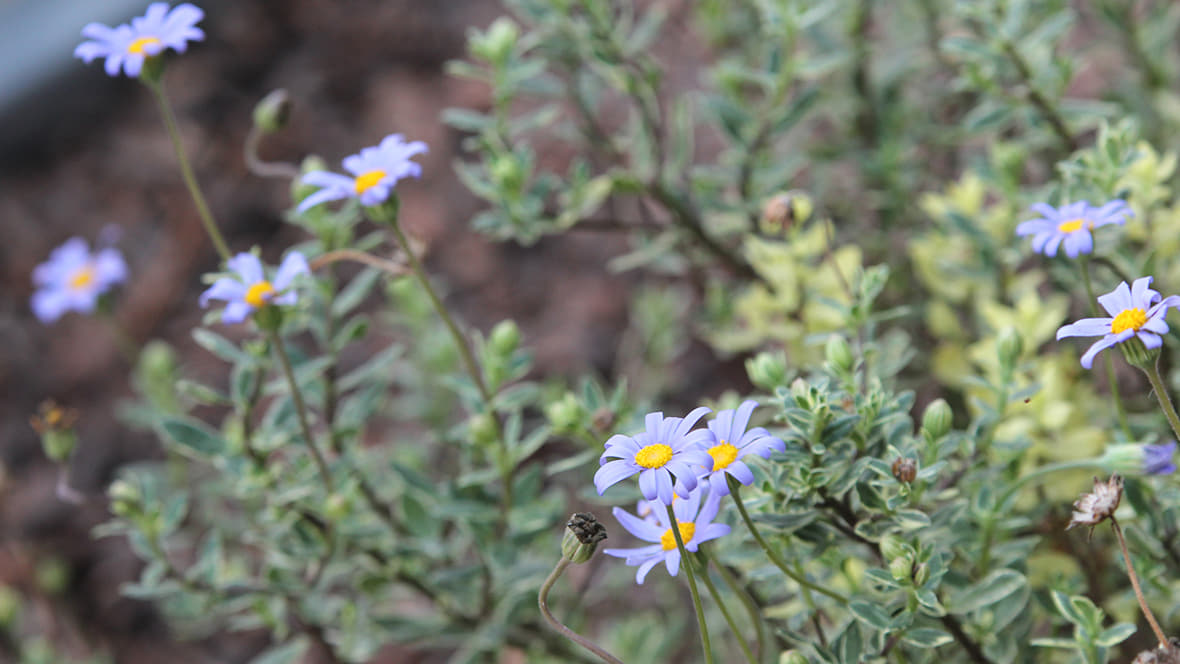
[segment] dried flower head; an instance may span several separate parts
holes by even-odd
[[[899,482],[908,483],[915,481],[918,469],[916,460],[906,457],[902,457],[897,459],[892,463],[891,468],[893,475]]]
[[[1079,525],[1086,525],[1093,526],[1112,516],[1119,506],[1123,490],[1123,478],[1119,475],[1114,473],[1108,481],[1104,482],[1095,477],[1092,492],[1083,494],[1074,504],[1074,512],[1066,530]]]

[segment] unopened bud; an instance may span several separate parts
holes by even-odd
[[[854,366],[855,361],[850,347],[847,341],[841,336],[837,334],[832,334],[828,339],[825,349],[825,356],[827,361],[836,369],[842,372],[850,372]]]
[[[913,564],[908,555],[891,560],[889,567],[891,576],[900,583],[909,581],[912,578]]]
[[[253,111],[253,121],[255,128],[264,133],[274,133],[284,128],[287,124],[290,116],[292,105],[290,98],[286,90],[282,89],[277,89],[272,91],[257,103]]]
[[[511,355],[518,347],[520,340],[520,331],[516,324],[511,320],[503,320],[494,327],[489,336],[489,346],[496,353],[503,356]]]
[[[918,467],[917,461],[913,459],[903,457],[895,460],[891,466],[892,473],[899,482],[908,483],[913,482],[916,478]]]
[[[953,421],[953,413],[948,403],[940,398],[933,401],[926,407],[922,420],[922,429],[934,440],[940,439],[950,431]]]
[[[489,173],[493,182],[503,191],[510,192],[519,192],[524,182],[524,168],[515,154],[501,154],[494,158],[489,167]]]
[[[1023,352],[1023,340],[1018,330],[1013,327],[1008,327],[1001,332],[997,340],[997,354],[1002,368],[1009,371],[1013,368]]]
[[[910,547],[903,542],[900,538],[892,535],[886,535],[880,540],[879,547],[884,558],[891,560],[907,555],[910,551]]]
[[[568,392],[560,399],[545,405],[546,418],[555,431],[568,433],[576,430],[581,423],[584,415],[584,410],[577,398],[573,393]]]
[[[498,429],[495,416],[489,413],[480,413],[469,418],[468,423],[469,433],[473,442],[479,446],[486,446],[494,444],[498,441]]]
[[[916,586],[923,586],[929,578],[930,574],[929,566],[925,563],[920,563],[913,568],[913,579]]]
[[[790,650],[782,653],[779,658],[779,664],[810,664],[806,657],[794,650]]]
[[[324,515],[333,522],[337,522],[346,517],[351,510],[350,502],[347,497],[339,493],[334,492],[327,497],[324,503]]]
[[[139,488],[124,480],[116,480],[108,488],[108,495],[111,510],[114,514],[125,517],[134,512],[143,498]]]
[[[776,354],[764,351],[759,353],[754,357],[746,360],[746,371],[752,383],[761,389],[772,390],[785,383],[787,374],[785,358],[782,354]]]
[[[515,22],[505,17],[501,17],[491,24],[485,33],[474,33],[470,40],[470,47],[473,54],[493,64],[501,64],[505,63],[514,50],[519,37],[519,29]]]
[[[606,528],[597,521],[593,514],[586,512],[572,514],[567,523],[561,546],[563,557],[573,563],[583,563],[589,560],[594,553],[599,542],[607,538]]]

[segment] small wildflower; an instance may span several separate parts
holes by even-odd
[[[1160,335],[1168,333],[1169,327],[1165,320],[1168,307],[1180,307],[1180,296],[1171,296],[1161,299],[1160,293],[1150,288],[1153,277],[1142,277],[1129,286],[1124,281],[1113,291],[1098,297],[1098,301],[1111,316],[1107,318],[1086,318],[1060,328],[1055,336],[1059,340],[1067,337],[1084,336],[1102,336],[1103,338],[1093,344],[1081,358],[1081,365],[1088,369],[1092,368],[1093,359],[1100,351],[1120,343],[1136,338],[1149,350],[1159,348],[1163,342]]]
[[[132,19],[131,25],[123,24],[113,28],[100,23],[90,23],[83,28],[82,35],[92,40],[84,42],[76,47],[74,55],[89,64],[96,58],[105,58],[104,69],[109,76],[118,76],[121,69],[127,76],[134,78],[139,76],[147,59],[159,55],[168,47],[179,53],[185,52],[188,41],[199,41],[204,39],[204,32],[195,24],[204,18],[204,12],[192,4],[184,3],[170,10],[167,3],[157,2],[149,6],[144,16]]]
[[[1143,473],[1151,475],[1164,475],[1174,473],[1177,469],[1174,459],[1177,448],[1177,441],[1172,441],[1165,444],[1143,444]]]
[[[665,506],[653,501],[651,508],[654,522],[637,517],[618,507],[613,508],[613,514],[626,530],[641,539],[652,544],[644,547],[625,549],[604,549],[605,554],[625,559],[627,565],[638,566],[636,582],[642,585],[648,572],[660,562],[664,562],[669,574],[675,577],[678,573],[681,559]],[[677,527],[686,550],[695,552],[701,543],[724,536],[730,532],[730,526],[712,522],[718,512],[721,496],[702,487],[683,500],[676,500],[672,506],[677,522]]]
[[[606,449],[600,459],[600,467],[593,478],[600,496],[613,484],[638,473],[641,492],[646,500],[658,500],[665,505],[672,504],[675,478],[675,492],[686,498],[697,486],[698,466],[713,469],[713,457],[704,449],[704,443],[713,439],[713,435],[708,429],[689,431],[710,410],[701,406],[682,418],[676,417],[664,418],[662,412],[648,413],[645,418],[645,431],[632,436],[616,434],[605,442]]]
[[[42,323],[52,323],[70,310],[86,313],[93,312],[100,296],[113,286],[126,280],[128,269],[121,254],[115,248],[107,247],[91,253],[86,241],[78,237],[73,237],[54,250],[47,261],[37,266],[33,273],[33,280],[38,289],[31,298],[31,306],[35,315]]]
[[[1082,201],[1055,208],[1044,203],[1036,203],[1030,208],[1043,216],[1021,223],[1015,231],[1018,236],[1033,235],[1032,249],[1047,256],[1055,256],[1059,247],[1063,247],[1067,256],[1074,258],[1081,254],[1090,254],[1093,249],[1093,239],[1091,233],[1094,228],[1111,224],[1123,224],[1132,213],[1124,200],[1114,200],[1100,207],[1091,206],[1088,202]]]
[[[365,206],[376,206],[386,201],[397,181],[407,177],[421,177],[421,166],[410,159],[414,156],[428,151],[426,144],[420,141],[406,143],[402,134],[393,134],[385,138],[378,146],[365,148],[358,154],[343,159],[343,168],[353,175],[347,176],[327,171],[313,171],[306,174],[300,179],[303,183],[320,187],[320,190],[304,199],[296,209],[301,212],[325,202],[356,197]]]
[[[712,491],[720,495],[729,495],[729,488],[725,475],[730,475],[743,485],[749,486],[754,480],[753,471],[740,459],[751,454],[767,459],[773,451],[785,452],[785,442],[778,438],[770,435],[766,429],[759,427],[746,430],[752,412],[759,404],[753,400],[746,400],[735,410],[720,411],[715,418],[708,423],[708,427],[715,437],[714,443],[707,451],[713,460],[712,470],[703,477]]]
[[[1093,481],[1093,491],[1082,495],[1074,504],[1074,511],[1068,525],[1067,530],[1079,525],[1086,525],[1093,526],[1112,516],[1119,506],[1123,490],[1123,478],[1115,473],[1107,482],[1100,482],[1096,476]]]
[[[221,300],[227,303],[222,315],[222,322],[230,324],[243,322],[254,312],[268,304],[289,306],[296,303],[297,295],[291,287],[297,275],[310,273],[306,259],[301,253],[293,251],[287,255],[275,274],[273,281],[268,281],[265,277],[263,267],[258,257],[250,253],[240,253],[226,262],[229,268],[238,278],[222,277],[200,295],[201,307],[206,307],[210,299]]]

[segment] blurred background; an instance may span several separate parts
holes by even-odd
[[[119,404],[131,395],[128,365],[107,322],[71,313],[52,325],[38,323],[29,309],[32,269],[71,235],[93,242],[110,225],[121,230],[117,245],[129,262],[131,277],[117,300],[116,319],[138,345],[159,337],[177,347],[188,374],[216,380],[225,367],[191,340],[190,331],[200,320],[201,274],[217,269],[217,259],[179,177],[173,153],[150,94],[137,81],[107,77],[98,62],[88,66],[71,56],[85,24],[94,20],[114,26],[142,13],[148,2],[128,0],[0,0],[0,267],[0,456],[4,469],[0,506],[0,622],[44,639],[75,662],[98,651],[127,664],[247,661],[265,642],[265,635],[248,633],[188,639],[171,633],[149,605],[119,596],[119,585],[136,579],[140,565],[122,538],[94,540],[89,531],[108,516],[104,490],[121,464],[164,457],[154,436],[130,432],[117,419]],[[165,80],[199,178],[233,251],[259,246],[269,263],[303,236],[281,218],[290,200],[286,182],[252,177],[240,156],[253,105],[272,88],[286,88],[296,104],[290,127],[261,147],[267,159],[297,161],[313,151],[337,167],[340,159],[396,131],[430,144],[422,179],[399,186],[405,226],[426,246],[427,262],[465,322],[483,331],[507,316],[517,319],[544,375],[611,371],[628,303],[622,279],[605,271],[606,259],[620,252],[621,237],[577,232],[527,248],[493,243],[466,229],[479,205],[456,180],[451,164],[460,154],[461,135],[441,124],[438,114],[448,106],[488,107],[486,88],[445,75],[444,62],[462,56],[467,28],[486,25],[503,11],[495,0],[449,0],[438,4],[403,0],[206,0],[205,40],[170,62]],[[78,410],[80,439],[68,481],[85,499],[72,505],[57,496],[58,471],[45,457],[29,419],[46,398]],[[0,629],[0,661],[18,661],[10,631]],[[410,661],[392,650],[378,661]]]

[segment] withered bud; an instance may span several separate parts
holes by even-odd
[[[586,512],[572,514],[566,525],[566,530],[562,540],[562,555],[572,563],[584,563],[593,555],[599,542],[607,538],[606,528],[597,521],[593,514]]]
[[[785,232],[795,225],[805,222],[810,218],[814,210],[814,205],[810,197],[805,192],[794,190],[774,195],[764,202],[759,223],[760,230],[767,235],[778,235]]]
[[[918,467],[917,461],[910,458],[902,457],[897,459],[892,463],[891,468],[893,475],[899,482],[908,483],[913,482],[916,478]]]
[[[1123,478],[1117,474],[1113,474],[1108,481],[1102,482],[1095,476],[1093,480],[1093,491],[1082,495],[1074,504],[1074,510],[1071,520],[1067,526],[1067,530],[1079,525],[1088,525],[1092,527],[1114,514],[1120,504],[1123,491]]]
[[[595,431],[601,432],[609,430],[615,424],[616,418],[616,414],[609,408],[603,407],[596,410],[592,415],[591,424]]]
[[[1169,640],[1169,647],[1160,647],[1150,650],[1146,650],[1139,653],[1132,662],[1132,664],[1180,664],[1180,640],[1174,637]]]

